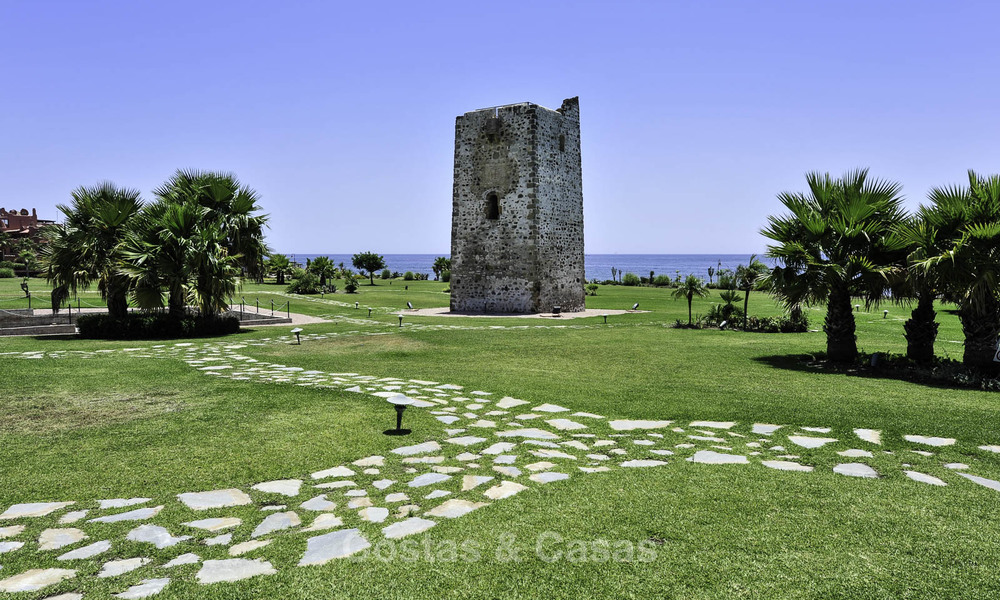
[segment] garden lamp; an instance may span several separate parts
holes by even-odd
[[[291,330],[291,333],[295,334],[297,342],[297,344],[301,344],[300,334],[303,330],[302,328],[296,327]]]

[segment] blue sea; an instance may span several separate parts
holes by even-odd
[[[751,254],[585,254],[586,279],[591,280],[596,279],[601,281],[611,279],[612,267],[624,272],[631,272],[641,277],[647,277],[651,271],[658,275],[667,275],[672,278],[679,274],[683,276],[692,274],[707,280],[709,267],[716,269],[723,268],[734,269],[741,264],[748,264]],[[402,273],[409,271],[429,274],[433,277],[432,265],[438,254],[384,254],[384,258],[390,270]],[[351,254],[325,254],[336,264],[342,263],[351,268]],[[288,254],[289,258],[304,264],[307,258],[312,259],[321,255],[313,254]],[[772,261],[758,255],[758,259],[771,266]]]

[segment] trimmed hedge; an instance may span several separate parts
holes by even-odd
[[[10,268],[2,267],[4,268],[0,268],[0,278],[11,278],[15,277],[14,269]]]
[[[91,339],[164,339],[223,335],[237,333],[240,328],[240,321],[236,316],[206,318],[201,316],[186,316],[178,318],[165,313],[129,313],[124,319],[114,318],[107,314],[81,315],[76,323],[81,337]]]

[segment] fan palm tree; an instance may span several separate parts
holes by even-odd
[[[79,288],[85,289],[95,281],[111,316],[120,318],[126,316],[131,280],[123,271],[124,261],[124,242],[143,205],[138,190],[118,188],[113,183],[106,182],[93,187],[82,187],[72,192],[72,204],[56,206],[65,218],[64,224],[52,226],[47,235],[50,242],[42,252],[47,279],[55,287],[64,287],[75,294]]]
[[[691,273],[681,283],[679,287],[672,292],[672,296],[676,299],[681,298],[687,298],[689,313],[689,326],[693,324],[692,315],[692,302],[694,296],[703,297],[707,296],[709,293],[703,281]]]
[[[451,270],[451,258],[441,256],[436,258],[432,266],[432,270],[435,275],[435,280],[439,280],[442,272]]]
[[[1000,175],[981,176],[970,169],[968,187],[958,185],[933,189],[929,196],[932,204],[926,212],[941,229],[943,251],[914,261],[914,270],[922,276],[930,277],[958,304],[960,320],[965,338],[963,361],[966,366],[987,371],[995,371],[998,365],[992,361],[1000,332],[1000,250]]]
[[[330,258],[326,256],[319,256],[311,262],[309,269],[312,273],[316,274],[319,278],[320,286],[325,288],[328,278],[333,278],[336,273],[336,267]]]
[[[280,254],[271,254],[266,262],[266,271],[275,273],[277,285],[285,285],[285,277],[292,272],[293,268],[289,259],[286,255]]]
[[[756,254],[752,254],[747,265],[739,265],[736,270],[735,277],[737,288],[744,292],[744,320],[743,327],[746,331],[748,323],[748,303],[750,294],[756,285],[766,277],[768,270],[766,265],[762,262],[758,260]]]
[[[827,355],[832,362],[852,362],[858,355],[852,306],[852,296],[860,296],[870,308],[886,298],[889,287],[889,276],[900,253],[890,246],[890,231],[903,219],[901,189],[898,183],[869,178],[867,169],[857,169],[836,180],[829,175],[813,172],[806,175],[809,191],[805,193],[782,193],[777,197],[790,214],[770,217],[762,234],[776,243],[768,246],[768,255],[781,263],[771,271],[768,281],[773,294],[789,308],[801,303],[810,304],[826,302],[827,312],[824,327],[827,337]]]

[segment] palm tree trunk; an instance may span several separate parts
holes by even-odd
[[[835,289],[830,292],[828,301],[827,314],[825,319],[824,330],[827,335],[827,354],[830,361],[837,362],[851,362],[855,360],[858,354],[856,341],[854,316],[852,310],[850,293],[845,289]]]
[[[744,304],[744,319],[743,328],[746,332],[748,325],[748,304],[751,288],[747,288],[745,291]]]
[[[114,291],[107,294],[107,303],[109,315],[114,318],[124,318],[127,314],[127,296],[124,292]]]
[[[689,293],[687,297],[689,310],[689,326],[693,325],[692,320],[692,306],[693,294]]]
[[[990,298],[978,311],[969,305],[961,307],[959,314],[965,336],[965,346],[963,360],[965,366],[974,369],[989,372],[996,372],[1000,364],[993,361],[1000,332],[1000,307],[995,299]]]
[[[939,325],[935,319],[936,313],[933,309],[934,295],[926,290],[919,294],[917,307],[911,312],[911,317],[904,325],[905,336],[907,341],[907,357],[919,363],[924,364],[930,363],[934,357],[934,345]]]

